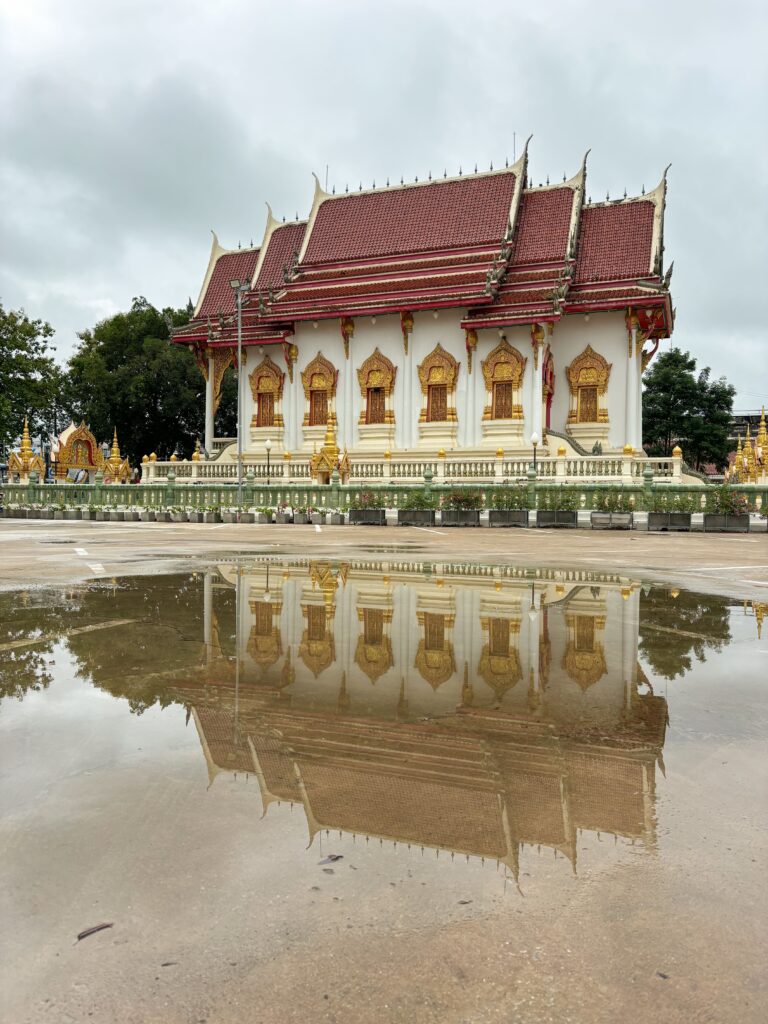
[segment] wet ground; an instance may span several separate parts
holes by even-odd
[[[472,1022],[755,1021],[764,1019],[768,979],[765,966],[768,629],[760,590],[740,586],[737,572],[714,594],[620,567],[538,564],[448,562],[410,531],[411,549],[278,557],[264,545],[241,558],[231,549],[174,573],[109,577],[0,593],[0,846],[3,861],[0,983],[2,1022],[344,1022]]]

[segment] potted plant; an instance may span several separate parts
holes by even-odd
[[[78,521],[82,519],[82,511],[80,507],[76,508],[65,508],[64,513],[64,519],[68,521]]]
[[[53,519],[58,521],[64,520],[65,516],[66,506],[62,503],[58,503],[52,506],[53,513]]]
[[[727,485],[709,489],[706,495],[706,509],[704,518],[704,532],[748,532],[750,527],[748,505],[746,496]]]
[[[631,497],[620,488],[614,487],[597,491],[594,498],[594,509],[591,513],[591,525],[593,529],[631,529],[633,522],[633,507]]]
[[[336,508],[327,510],[327,522],[331,525],[339,526],[341,525],[345,525],[345,515],[343,510]]]
[[[527,527],[529,518],[528,507],[528,499],[526,487],[519,486],[504,486],[494,490],[491,502],[492,506],[489,512],[489,527]]]
[[[308,510],[310,523],[317,525],[324,525],[326,521],[326,514],[325,510],[313,507]]]
[[[454,488],[447,496],[441,512],[441,524],[446,527],[455,526],[465,526],[476,527],[480,525],[480,510],[483,505],[483,494],[481,490],[474,488]]]
[[[275,520],[277,524],[285,524],[293,522],[293,511],[291,507],[283,503],[277,507],[275,515]]]
[[[255,523],[256,519],[256,514],[253,509],[250,509],[240,512],[239,522],[243,524],[251,524]]]
[[[155,510],[146,507],[141,510],[140,515],[140,520],[143,522],[154,522],[156,518]]]
[[[295,506],[293,509],[293,524],[307,525],[309,521],[309,515],[307,506]]]
[[[365,525],[386,526],[386,510],[377,493],[371,490],[362,490],[355,498],[349,509],[349,524],[354,525]]]
[[[109,509],[102,505],[100,505],[95,507],[94,513],[95,517],[95,521],[103,522],[104,521],[109,521]]]
[[[238,522],[238,510],[235,508],[229,507],[221,510],[222,521],[226,524],[234,524]]]
[[[434,495],[423,488],[413,488],[408,491],[398,510],[398,525],[425,527],[434,526],[436,502]]]
[[[218,507],[214,506],[208,506],[203,513],[203,523],[217,523],[221,522],[221,516]]]
[[[269,506],[264,506],[257,509],[257,522],[260,524],[271,524],[273,520],[273,509]]]
[[[565,486],[557,487],[543,487],[537,491],[537,512],[536,527],[567,528],[576,528],[578,524],[578,514],[579,496],[576,488]]]
[[[140,515],[138,510],[132,507],[124,509],[124,520],[127,522],[138,522],[140,518]]]
[[[652,502],[652,509],[648,513],[648,522],[647,527],[649,532],[691,532],[691,516],[695,506],[695,500],[692,494],[676,494],[654,491]]]
[[[171,521],[175,523],[182,523],[187,521],[187,517],[186,510],[178,506],[174,506],[169,509]]]
[[[155,521],[159,523],[169,523],[171,520],[171,513],[168,509],[155,510]]]

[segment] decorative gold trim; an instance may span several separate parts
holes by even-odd
[[[359,418],[359,424],[364,425],[367,421],[367,393],[370,388],[383,388],[385,392],[385,423],[394,423],[394,412],[390,407],[396,378],[397,368],[377,347],[371,355],[365,360],[357,371],[359,385],[364,405]]]
[[[400,317],[402,336],[403,334],[404,354],[408,355],[409,337],[413,330],[414,322],[413,314],[409,311],[401,311]]]
[[[236,357],[236,349],[229,347],[225,348],[217,348],[213,350],[213,410],[214,416],[220,406],[222,386],[224,375],[227,369],[235,363]]]
[[[578,409],[579,389],[583,387],[596,387],[598,395],[598,422],[604,423],[608,421],[608,411],[604,404],[612,365],[601,355],[593,350],[589,344],[584,351],[572,361],[566,370],[570,393],[571,405],[568,416],[568,423],[578,422]]]
[[[349,360],[349,348],[350,340],[354,333],[355,327],[353,318],[346,316],[341,318],[340,325],[340,329],[344,347],[345,359]]]
[[[287,342],[283,342],[283,351],[289,377],[290,384],[293,384],[294,376],[294,366],[298,357],[298,348],[295,343],[291,343]]]
[[[306,428],[309,424],[309,411],[310,394],[312,390],[326,391],[328,399],[329,417],[335,423],[336,419],[335,413],[332,409],[332,403],[335,398],[338,379],[338,370],[318,351],[317,355],[301,373],[302,384],[305,397],[306,407],[303,424]]]
[[[82,420],[80,425],[71,433],[66,442],[60,449],[56,456],[55,463],[55,474],[58,479],[65,479],[69,469],[104,470],[104,458],[95,437]],[[83,458],[80,454],[84,443],[90,451],[90,458]]]
[[[447,421],[457,421],[457,416],[454,403],[455,388],[459,370],[459,362],[438,343],[432,351],[422,362],[418,367],[418,373],[422,394],[424,400],[420,414],[420,422],[426,422],[427,416],[427,402],[429,385],[445,385],[447,389]]]
[[[274,401],[273,427],[283,427],[283,418],[280,406],[283,394],[285,374],[269,356],[265,355],[261,362],[255,367],[248,378],[254,403],[258,403],[259,395],[264,394],[272,394]],[[257,418],[255,414],[252,420],[252,425],[257,425]]]
[[[511,383],[513,390],[512,420],[523,420],[522,397],[520,393],[527,360],[520,352],[509,344],[505,336],[481,364],[485,385],[487,402],[483,414],[483,420],[491,420],[493,416],[493,383]]]
[[[473,355],[477,347],[478,341],[477,330],[468,327],[465,332],[465,343],[467,355],[468,374],[472,375]]]

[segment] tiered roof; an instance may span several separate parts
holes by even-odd
[[[270,213],[261,247],[227,252],[215,238],[201,295],[191,322],[176,332],[174,341],[187,344],[230,345],[236,340],[235,298],[228,281],[235,278],[252,282],[243,307],[243,342],[249,344],[286,341],[297,322],[453,307],[465,310],[463,326],[476,328],[553,321],[567,313],[628,307],[653,310],[646,318],[655,336],[669,336],[673,318],[667,278],[662,279],[663,219],[666,179],[649,195],[596,204],[585,204],[586,158],[576,176],[558,185],[527,188],[527,149],[515,165],[500,170],[331,196],[317,184],[308,221],[278,223]]]

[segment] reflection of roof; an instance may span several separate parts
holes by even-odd
[[[311,835],[327,828],[502,860],[516,873],[520,846],[527,844],[549,845],[575,861],[575,830],[581,828],[652,840],[653,833],[652,800],[656,759],[660,756],[666,712],[664,699],[645,695],[634,700],[636,727],[624,726],[616,736],[591,742],[586,738],[558,736],[547,723],[495,711],[467,712],[439,722],[398,724],[290,710],[266,693],[252,699],[235,730],[232,713],[197,707],[194,711],[212,777],[219,770],[251,770],[258,775],[265,806],[277,799],[303,803]],[[248,735],[247,748],[239,737]]]

